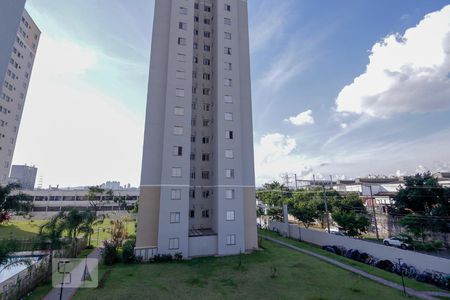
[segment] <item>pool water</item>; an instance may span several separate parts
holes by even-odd
[[[7,264],[3,265],[0,265],[0,283],[1,283],[24,270],[29,266],[35,263],[40,260],[43,256],[25,256],[23,257],[13,257],[9,259]],[[24,262],[16,264],[10,267],[5,268],[5,266],[14,261],[19,261],[17,262],[28,260],[28,263]]]

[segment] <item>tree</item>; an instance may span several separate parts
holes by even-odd
[[[366,232],[370,225],[370,221],[367,215],[367,211],[362,201],[357,193],[349,193],[347,196],[339,201],[333,201],[333,207],[332,218],[338,225],[338,226],[350,236],[356,236],[361,235],[362,232]]]
[[[89,230],[85,224],[85,221],[88,215],[88,212],[79,211],[79,210],[73,208],[66,211],[60,212],[59,216],[61,220],[61,225],[64,230],[67,231],[69,237],[71,237],[73,246],[73,255],[75,255],[77,251],[77,247],[78,235],[82,233],[88,234]]]
[[[274,180],[273,182],[264,184],[263,187],[258,189],[256,193],[257,198],[267,205],[281,207],[283,204],[285,198],[289,198],[291,194],[287,187]]]
[[[282,222],[284,218],[283,217],[283,209],[280,207],[272,207],[267,210],[267,214],[271,220],[278,221]]]
[[[88,189],[87,197],[89,202],[95,213],[95,216],[97,216],[97,211],[98,213],[99,208],[103,202],[103,200],[101,196],[105,193],[105,189],[102,188],[98,186],[89,186]]]
[[[111,231],[111,238],[112,244],[116,246],[116,247],[120,247],[125,239],[127,239],[127,232],[125,228],[124,223],[122,220],[111,221],[112,228]]]
[[[305,200],[307,201],[295,201],[290,205],[288,207],[289,214],[290,214],[303,223],[306,228],[307,228],[316,221],[317,218],[319,218],[319,213],[317,209],[317,207],[314,202],[310,200]]]
[[[20,214],[26,214],[30,212],[32,208],[32,199],[29,195],[22,193],[16,193],[12,195],[10,194],[15,190],[20,189],[20,185],[15,183],[11,183],[4,186],[0,186],[0,224],[9,220],[12,212]]]
[[[409,233],[418,238],[425,240],[425,234],[427,231],[442,232],[450,232],[450,222],[448,217],[450,216],[450,189],[440,186],[438,180],[432,176],[430,172],[429,172],[405,178],[405,187],[400,188],[398,195],[395,198],[394,205],[390,212],[390,214],[404,216],[400,221],[402,225],[406,227]]]
[[[97,217],[94,211],[87,211],[83,213],[85,214],[83,224],[83,231],[87,233],[88,237],[88,242],[89,248],[91,245],[91,239],[92,235],[94,232],[94,226],[103,223],[105,216],[101,214],[101,217]]]

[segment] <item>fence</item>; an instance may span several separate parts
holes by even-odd
[[[0,300],[19,299],[35,288],[41,283],[49,279],[51,275],[50,255],[46,252],[40,251],[35,251],[30,254],[37,255],[44,255],[44,257],[24,270],[8,279],[0,284]],[[70,257],[72,254],[72,249],[70,244],[60,249],[53,252],[53,257]],[[76,255],[77,255],[87,247],[87,240],[84,238],[78,241]],[[17,254],[23,254],[22,252]]]
[[[419,271],[431,270],[446,273],[450,273],[450,260],[448,259],[438,257],[392,247],[384,246],[384,245],[348,237],[335,235],[320,231],[303,228],[293,224],[289,224],[273,221],[269,221],[269,229],[276,229],[285,236],[297,239],[320,246],[329,245],[343,246],[348,249],[356,249],[361,252],[365,252],[380,259],[387,259],[393,261],[397,261],[400,257],[406,264],[414,266]]]

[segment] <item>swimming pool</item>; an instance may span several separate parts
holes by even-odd
[[[9,259],[7,264],[3,265],[0,265],[0,284],[8,279],[24,270],[29,266],[36,263],[37,262],[44,256],[41,255],[28,255],[24,256],[13,256]],[[16,264],[11,267],[5,268],[6,265],[17,260],[19,262],[23,261],[27,261],[28,263],[24,262]]]

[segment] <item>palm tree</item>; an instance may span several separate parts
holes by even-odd
[[[105,217],[106,216],[102,215],[98,218],[96,215],[95,211],[88,211],[84,212],[85,216],[83,224],[81,230],[87,233],[88,235],[88,245],[91,246],[91,237],[94,231],[93,227],[96,225],[103,223]]]
[[[78,235],[83,232],[86,234],[89,233],[84,225],[87,216],[87,212],[83,212],[73,208],[66,211],[61,212],[62,216],[62,221],[61,225],[68,234],[68,237],[72,238],[73,248],[74,257],[77,251],[77,247]]]

